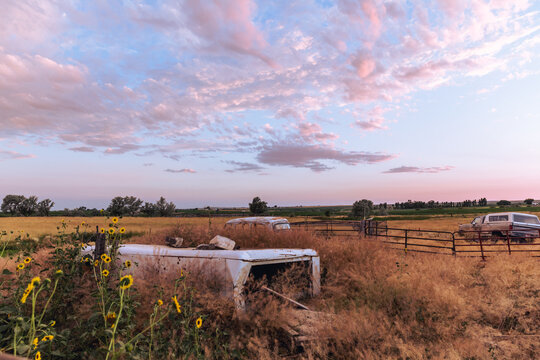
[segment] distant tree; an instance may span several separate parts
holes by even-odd
[[[249,203],[249,208],[251,213],[256,214],[262,214],[266,212],[267,210],[267,202],[263,201],[258,197],[254,197],[251,203]]]
[[[70,210],[69,215],[72,216],[81,216],[79,217],[87,216],[88,212],[88,209],[84,206],[80,206],[82,207],[75,208],[72,210]]]
[[[528,205],[532,205],[532,204],[534,201],[534,199],[530,198],[528,198],[524,200],[524,203]]]
[[[155,204],[147,202],[145,202],[141,209],[141,212],[147,216],[152,216],[156,214],[156,208]]]
[[[488,205],[487,200],[486,198],[480,198],[478,201],[478,206],[486,206]]]
[[[132,216],[137,214],[141,210],[141,206],[143,202],[142,200],[136,197],[132,196],[124,196],[126,197],[117,196],[111,200],[111,202],[107,210],[110,214],[115,216],[130,215]]]
[[[110,204],[107,209],[107,210],[111,215],[115,216],[119,216],[123,215],[124,207],[125,204],[124,197],[118,196],[112,199]]]
[[[54,202],[49,199],[44,199],[37,204],[37,211],[40,216],[49,216],[50,211],[53,206],[54,206]]]
[[[173,202],[167,202],[164,197],[160,197],[160,199],[156,202],[155,206],[157,213],[161,216],[169,216],[173,215],[174,211],[175,211],[176,207]]]
[[[26,216],[30,216],[34,214],[37,210],[37,202],[38,198],[35,196],[31,196],[27,198],[26,198],[20,203],[18,207],[18,211],[21,215]]]
[[[15,195],[11,194],[5,196],[1,205],[0,208],[2,211],[4,213],[12,215],[19,215],[20,213],[20,206],[22,202],[26,199],[25,196],[21,195]]]
[[[352,212],[352,216],[355,217],[361,217],[365,219],[368,215],[369,216],[373,208],[373,202],[369,200],[365,199],[360,200],[353,203]]]
[[[500,206],[506,206],[511,205],[511,202],[507,200],[501,200],[497,202],[497,205]]]
[[[127,196],[125,197],[124,198],[124,213],[129,215],[132,216],[136,215],[140,210],[143,202],[142,200],[136,197],[132,196]]]

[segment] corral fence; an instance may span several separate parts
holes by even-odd
[[[484,260],[491,255],[499,253],[513,254],[525,253],[536,257],[540,256],[540,230],[530,230],[518,232],[509,228],[505,230],[491,231],[480,231],[474,230],[457,232],[417,229],[392,228],[388,226],[386,222],[371,220],[361,221],[321,221],[292,223],[291,226],[306,229],[327,237],[345,236],[377,241],[386,244],[391,248],[402,250],[406,252],[417,252],[458,256],[480,257]]]

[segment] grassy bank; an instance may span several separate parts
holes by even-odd
[[[537,336],[540,329],[539,274],[538,261],[534,258],[504,255],[482,262],[477,259],[442,257],[435,255],[411,254],[389,251],[380,244],[354,239],[324,239],[302,230],[279,234],[263,231],[258,232],[225,230],[217,224],[178,224],[132,237],[126,241],[137,243],[162,244],[165,236],[182,236],[189,245],[204,243],[217,233],[233,238],[241,248],[314,248],[321,256],[322,293],[317,298],[298,298],[312,309],[326,314],[325,320],[312,324],[314,337],[297,356],[301,358],[452,359],[538,358]],[[125,265],[99,261],[96,268],[92,262],[81,262],[78,254],[84,238],[62,231],[40,247],[0,260],[0,266],[3,270],[0,309],[1,350],[12,352],[14,334],[18,331],[20,342],[19,353],[33,357],[39,352],[45,358],[120,358],[125,359],[152,358],[278,359],[294,354],[282,332],[294,316],[295,310],[277,299],[254,292],[249,313],[235,312],[233,303],[217,295],[213,279],[199,274],[174,274],[165,276],[146,270],[134,276],[133,285],[123,293],[120,287]],[[34,312],[30,302],[21,304],[21,296],[34,275],[52,280],[36,298]],[[298,295],[300,283],[287,273],[281,279],[280,291],[290,296]],[[35,348],[30,337],[32,313],[43,313],[38,344]],[[27,257],[32,260],[21,271],[15,269]],[[55,337],[50,341],[41,341],[46,334]],[[178,312],[173,296],[177,299],[182,310]],[[63,276],[55,278],[56,270],[62,270]],[[104,278],[102,270],[111,271]],[[53,294],[52,289],[56,281],[58,286]],[[153,320],[152,335],[148,329]],[[121,220],[117,228],[126,226]],[[102,302],[110,311],[103,310]],[[120,315],[120,303],[124,304]]]

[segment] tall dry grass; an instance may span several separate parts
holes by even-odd
[[[253,291],[250,295],[248,313],[236,312],[232,302],[218,295],[217,277],[209,277],[197,272],[189,274],[186,280],[190,288],[196,289],[194,305],[197,312],[204,314],[205,327],[214,332],[213,340],[204,345],[205,358],[238,358],[279,359],[296,353],[297,358],[320,359],[532,359],[540,357],[539,341],[540,319],[540,269],[537,258],[506,254],[489,258],[485,263],[476,258],[464,258],[426,254],[410,254],[388,249],[382,244],[355,238],[323,238],[303,230],[275,233],[261,229],[257,231],[225,229],[215,221],[210,227],[205,219],[204,223],[177,223],[130,238],[130,243],[163,244],[166,236],[181,236],[189,246],[205,243],[218,234],[232,238],[242,248],[314,248],[321,257],[321,293],[318,297],[299,299],[312,309],[325,315],[309,323],[311,339],[303,345],[303,351],[298,354],[285,329],[290,326],[292,321],[308,323],[300,313],[278,299],[262,292]],[[159,276],[150,267],[136,277],[138,327],[143,327],[156,298],[168,299],[172,293],[173,277]],[[91,303],[87,275],[72,296],[82,305],[74,308],[79,319],[87,319],[90,310],[83,305]],[[285,273],[278,288],[287,292],[296,293],[294,276]],[[42,249],[35,257],[37,263],[47,265],[47,251]],[[125,218],[121,225],[129,227]]]
[[[388,358],[415,359],[519,359],[539,357],[540,303],[540,269],[537,259],[525,256],[505,255],[492,257],[486,262],[476,259],[424,254],[407,254],[386,248],[381,244],[361,240],[357,238],[342,239],[338,238],[325,239],[301,230],[277,233],[261,230],[257,231],[225,229],[217,227],[181,226],[133,239],[132,242],[163,243],[164,236],[182,236],[190,246],[206,242],[217,234],[227,236],[235,240],[241,248],[314,248],[321,256],[322,295],[303,301],[312,309],[331,314],[315,326],[318,336],[307,344],[300,357],[313,359],[320,358],[349,359],[353,358],[374,359]],[[212,309],[219,314],[215,323],[229,328],[230,347],[245,349],[250,358],[278,358],[287,353],[285,342],[280,331],[292,317],[292,310],[275,299],[268,300],[258,299],[257,313],[246,316],[230,312],[224,315],[221,305],[216,306],[210,296],[201,305],[201,309]]]
[[[59,226],[63,220],[67,225],[66,233],[73,231],[84,222],[87,231],[95,231],[96,227],[107,227],[111,220],[106,217],[103,216],[99,217],[0,217],[0,231],[5,229],[9,234],[12,230],[16,234],[23,233],[25,238],[27,233],[31,238],[38,237],[45,235],[56,234],[58,225]],[[186,218],[162,217],[121,217],[121,223],[128,231],[140,233],[150,233],[179,225],[208,225],[210,219],[210,223],[216,226],[224,224],[229,218]]]

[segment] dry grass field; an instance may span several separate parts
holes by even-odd
[[[448,215],[440,216],[433,216],[432,218],[420,220],[388,220],[388,226],[394,228],[401,228],[414,229],[447,231],[452,232],[457,231],[460,224],[469,223],[474,219],[475,215],[466,214],[462,215],[449,216]],[[524,213],[529,213],[540,217],[540,212],[528,212],[524,211]]]
[[[315,326],[316,337],[297,358],[323,359],[537,359],[540,355],[540,273],[538,259],[527,256],[495,256],[484,262],[476,258],[457,258],[439,255],[411,253],[406,255],[401,251],[390,251],[381,244],[350,238],[323,238],[302,230],[279,234],[263,231],[247,231],[212,229],[209,234],[207,227],[189,227],[181,226],[129,240],[134,242],[160,244],[164,236],[181,236],[192,245],[205,242],[217,233],[233,238],[242,248],[313,248],[321,255],[322,293],[318,298],[302,299],[310,308],[332,315]],[[290,308],[270,302],[261,304],[261,308],[248,320],[218,311],[217,318],[228,318],[232,338],[237,345],[250,349],[249,358],[274,359],[281,358],[283,351],[277,342],[275,329],[287,324],[291,316]],[[202,307],[216,309],[211,301]]]
[[[63,220],[67,225],[66,233],[73,231],[84,222],[88,231],[95,231],[96,226],[101,227],[107,227],[111,220],[106,217],[68,217],[64,218],[58,217],[0,217],[0,231],[4,230],[9,232],[29,234],[29,237],[36,238],[45,235],[56,234]],[[183,218],[153,217],[149,218],[143,217],[125,217],[120,219],[121,222],[128,232],[145,233],[149,233],[172,227],[179,225],[209,225],[209,218]],[[224,224],[229,218],[218,217],[220,218],[211,218],[212,225],[219,226]]]
[[[189,285],[197,290],[193,299],[193,308],[205,318],[203,328],[208,340],[196,358],[231,359],[281,359],[285,358],[306,359],[534,359],[540,358],[540,268],[538,259],[525,255],[496,255],[484,262],[477,258],[465,258],[390,250],[381,243],[360,240],[356,237],[326,238],[301,229],[276,234],[263,229],[258,231],[225,229],[221,225],[228,219],[216,218],[209,227],[208,218],[122,218],[119,225],[141,233],[127,240],[134,243],[163,244],[165,236],[182,236],[188,246],[205,243],[216,234],[231,237],[242,248],[313,248],[321,256],[321,295],[315,298],[299,298],[312,309],[326,315],[313,326],[312,333],[316,334],[299,353],[288,347],[283,337],[283,329],[288,327],[296,311],[274,297],[255,297],[253,311],[248,314],[236,312],[231,302],[220,298],[200,278],[188,277]],[[151,301],[155,301],[156,289],[166,294],[172,292],[170,279],[143,276],[134,278],[139,303],[135,319],[148,319]],[[24,230],[35,235],[55,232],[61,218],[30,218],[4,219],[0,220],[0,229]],[[427,220],[389,222],[390,226],[427,229],[453,230],[467,218],[440,218]],[[76,304],[91,303],[90,282],[73,295],[75,317],[82,319],[89,318],[88,308]],[[74,356],[91,357],[89,338],[82,337],[63,349]],[[94,226],[106,226],[107,218],[65,218],[70,230],[82,220]],[[285,275],[282,293],[291,296],[299,291],[294,282]],[[33,255],[37,263],[46,264],[49,250],[45,248]],[[69,328],[73,335],[79,332],[69,323],[57,323],[58,331]],[[133,328],[138,329],[144,326],[143,320],[133,320]],[[169,353],[167,359],[183,357],[179,352]],[[4,266],[11,268],[17,264],[8,262]],[[164,326],[161,331],[168,331],[172,325]],[[221,334],[219,340],[214,340],[217,333]],[[78,343],[77,349],[69,346]]]

